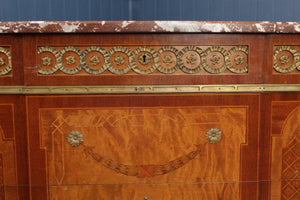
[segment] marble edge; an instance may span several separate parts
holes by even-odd
[[[11,33],[120,33],[144,33],[149,32],[164,33],[162,32],[171,33],[244,33],[300,33],[300,22],[271,22],[267,21],[257,22],[231,21],[21,21],[19,22],[0,22],[0,34]]]

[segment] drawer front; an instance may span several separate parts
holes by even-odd
[[[29,116],[29,138],[31,185],[40,187],[31,187],[31,199],[38,199],[148,199],[254,199],[257,195],[257,169],[258,111],[259,95],[231,95],[113,95],[91,96],[31,96],[27,97]]]
[[[93,35],[82,34],[80,35],[50,35],[28,36],[24,41],[24,46],[31,51],[26,51],[26,56],[33,59],[25,59],[25,79],[26,85],[111,85],[171,84],[224,84],[261,83],[261,71],[262,59],[260,49],[262,49],[262,36],[244,35],[230,35],[206,34],[202,35],[190,34],[110,34]]]

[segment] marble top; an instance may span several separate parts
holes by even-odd
[[[164,32],[173,32],[177,33],[181,32],[190,33],[300,33],[300,22],[270,22],[266,21],[258,22],[225,21],[21,21],[19,22],[0,22],[0,33],[4,34],[7,33],[113,33],[120,32],[127,33]]]

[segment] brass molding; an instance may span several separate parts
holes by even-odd
[[[130,85],[122,86],[124,85],[102,86],[0,86],[0,94],[22,94],[26,95],[35,94],[138,94],[143,93],[147,94],[154,93],[232,93],[269,92],[300,92],[300,84],[241,84],[237,85],[134,85],[128,86]]]

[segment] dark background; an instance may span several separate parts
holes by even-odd
[[[173,20],[226,21],[299,21],[300,17],[300,0],[0,0],[0,21],[14,21],[45,20],[49,21],[84,20]]]

